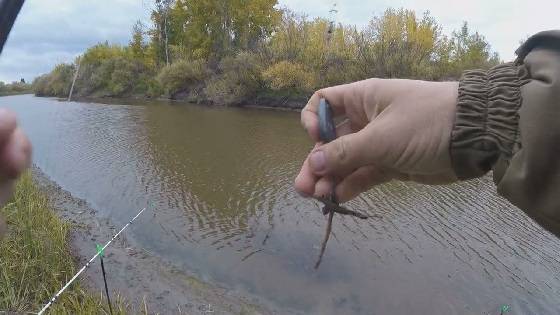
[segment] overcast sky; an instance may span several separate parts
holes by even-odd
[[[10,82],[22,77],[29,81],[38,75],[49,71],[58,63],[71,61],[88,47],[102,41],[124,44],[128,43],[131,29],[136,20],[148,21],[150,7],[153,0],[27,0],[14,27],[0,59],[0,81]],[[428,9],[444,29],[447,34],[460,27],[463,21],[468,21],[471,26],[482,33],[504,60],[510,60],[520,41],[530,35],[541,30],[560,28],[560,0],[552,0],[382,0],[370,1],[364,0],[337,1],[339,12],[337,16],[338,21],[347,24],[366,25],[373,14],[380,14],[388,7],[402,7],[415,10],[420,14]],[[297,12],[306,13],[311,17],[326,16],[334,1],[324,0],[280,0],[280,5],[289,7]]]

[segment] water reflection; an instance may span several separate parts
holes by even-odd
[[[153,203],[156,213],[133,230],[135,241],[141,246],[202,277],[235,289],[248,291],[266,299],[290,313],[296,312],[324,314],[477,314],[496,313],[500,305],[509,303],[514,314],[555,313],[560,287],[560,242],[502,199],[495,196],[495,189],[488,178],[450,186],[432,187],[394,182],[380,187],[352,202],[349,207],[367,213],[380,213],[383,218],[364,221],[349,217],[336,217],[330,242],[320,271],[312,270],[325,222],[315,202],[299,198],[292,187],[292,181],[310,145],[299,126],[297,113],[215,108],[148,102],[132,105],[105,105],[86,103],[67,103],[28,96],[0,97],[0,105],[15,109],[34,144],[35,161],[46,173],[73,194],[86,199],[105,216],[122,223],[146,203]]]

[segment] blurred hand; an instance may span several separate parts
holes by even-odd
[[[4,206],[11,196],[13,191],[15,180],[29,165],[31,161],[31,145],[28,139],[23,132],[17,125],[16,117],[14,113],[5,109],[0,109],[0,206]],[[0,238],[3,234],[5,229],[5,224],[0,216]]]
[[[458,82],[434,82],[392,79],[370,79],[349,84],[327,88],[317,91],[311,98],[301,114],[302,124],[316,145],[304,162],[300,172],[295,181],[296,190],[306,196],[326,196],[331,192],[333,180],[337,184],[335,193],[340,202],[345,202],[376,185],[395,179],[400,180],[409,180],[429,184],[440,184],[452,182],[457,180],[451,165],[449,150],[450,137],[455,117],[458,89]],[[336,117],[343,119],[337,126],[337,140],[327,144],[322,144],[319,139],[318,117],[317,112],[320,98],[324,98],[330,103]]]

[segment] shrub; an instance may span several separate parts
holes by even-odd
[[[73,65],[67,64],[61,64],[56,66],[51,75],[49,79],[49,86],[50,94],[54,96],[59,96],[63,97],[68,96],[75,69]]]
[[[140,60],[133,58],[126,53],[121,55],[111,56],[102,60],[94,60],[83,57],[79,75],[75,89],[76,93],[80,95],[109,96],[125,96],[143,94],[147,93],[149,86],[149,82],[153,72]]]
[[[179,93],[195,89],[200,89],[206,79],[210,74],[210,72],[205,61],[201,60],[187,61],[189,60],[181,60],[163,68],[159,73],[157,77],[157,80],[166,94],[172,97]]]
[[[161,96],[164,92],[164,91],[161,85],[158,80],[149,78],[146,83],[147,84],[147,88],[146,95],[149,97],[157,97]]]
[[[287,61],[281,61],[269,67],[269,68],[261,74],[266,81],[271,89],[276,90],[282,90],[299,93],[312,91],[316,85],[316,79],[312,72],[307,70],[299,63]]]
[[[36,96],[45,96],[46,94],[48,79],[48,74],[44,74],[35,78],[32,83],[32,88]]]
[[[35,79],[33,83],[33,89],[38,96],[53,96],[64,97],[68,96],[74,73],[74,66],[69,64],[64,64],[64,63],[56,66],[51,73],[41,76]]]
[[[101,43],[91,47],[87,49],[82,58],[82,62],[85,64],[97,65],[102,62],[109,59],[113,59],[117,57],[121,57],[127,54],[126,48],[118,45],[110,45],[107,43]]]
[[[108,89],[111,92],[113,96],[117,96],[135,94],[145,94],[148,89],[148,71],[140,61],[128,58],[118,57],[111,60],[112,66],[112,71]]]
[[[216,104],[229,105],[238,105],[247,100],[255,96],[259,90],[263,88],[264,83],[261,76],[262,68],[262,64],[257,55],[247,52],[243,52],[234,57],[226,57],[220,62],[219,69],[219,73],[207,82],[207,86],[205,91],[208,98]]]

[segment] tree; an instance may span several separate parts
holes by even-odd
[[[146,46],[144,42],[144,26],[141,21],[137,21],[133,27],[132,34],[132,38],[129,44],[133,57],[141,60],[145,60],[146,50]]]
[[[154,27],[150,32],[151,38],[151,49],[155,52],[154,55],[157,64],[164,61],[167,66],[170,62],[169,55],[169,45],[170,19],[169,19],[171,8],[175,0],[155,0],[155,9],[152,10],[151,17]]]
[[[484,37],[477,32],[471,32],[466,23],[457,31],[448,36],[443,35],[440,26],[428,12],[420,16],[411,10],[389,9],[373,18],[364,30],[351,25],[336,24],[335,19],[318,18],[310,19],[287,9],[277,9],[277,0],[154,0],[155,5],[151,13],[152,24],[147,32],[139,21],[133,26],[131,42],[126,47],[101,43],[90,48],[84,53],[80,70],[80,78],[75,84],[80,95],[141,95],[158,96],[165,92],[169,96],[188,97],[194,101],[206,102],[211,101],[218,104],[238,104],[257,99],[286,103],[284,97],[304,100],[317,88],[341,84],[372,77],[396,77],[434,80],[457,79],[465,69],[490,67],[500,62]],[[39,94],[64,94],[63,83],[66,79],[67,66],[59,68],[38,80],[35,85]],[[149,36],[149,43],[145,43],[145,35]]]
[[[483,68],[487,68],[499,63],[499,58],[497,53],[491,53],[491,48],[485,37],[476,32],[471,35],[467,22],[464,22],[460,31],[454,31],[452,35],[452,46],[453,44],[452,61],[454,64],[455,72],[459,75],[464,69]]]
[[[173,40],[172,44],[181,45],[191,52],[193,58],[214,59],[218,61],[223,57],[240,51],[253,49],[270,35],[274,29],[280,16],[280,11],[275,6],[278,0],[232,0],[228,1],[218,0],[208,0],[204,1],[194,0],[177,0],[171,11],[170,33]]]
[[[376,61],[374,65],[377,76],[386,77],[419,77],[423,75],[440,42],[441,28],[436,22],[434,18],[429,15],[429,12],[425,12],[422,19],[418,19],[414,11],[402,9],[397,10],[393,9],[387,9],[382,16],[374,17],[365,31],[366,36],[370,37],[370,41],[373,46]]]

